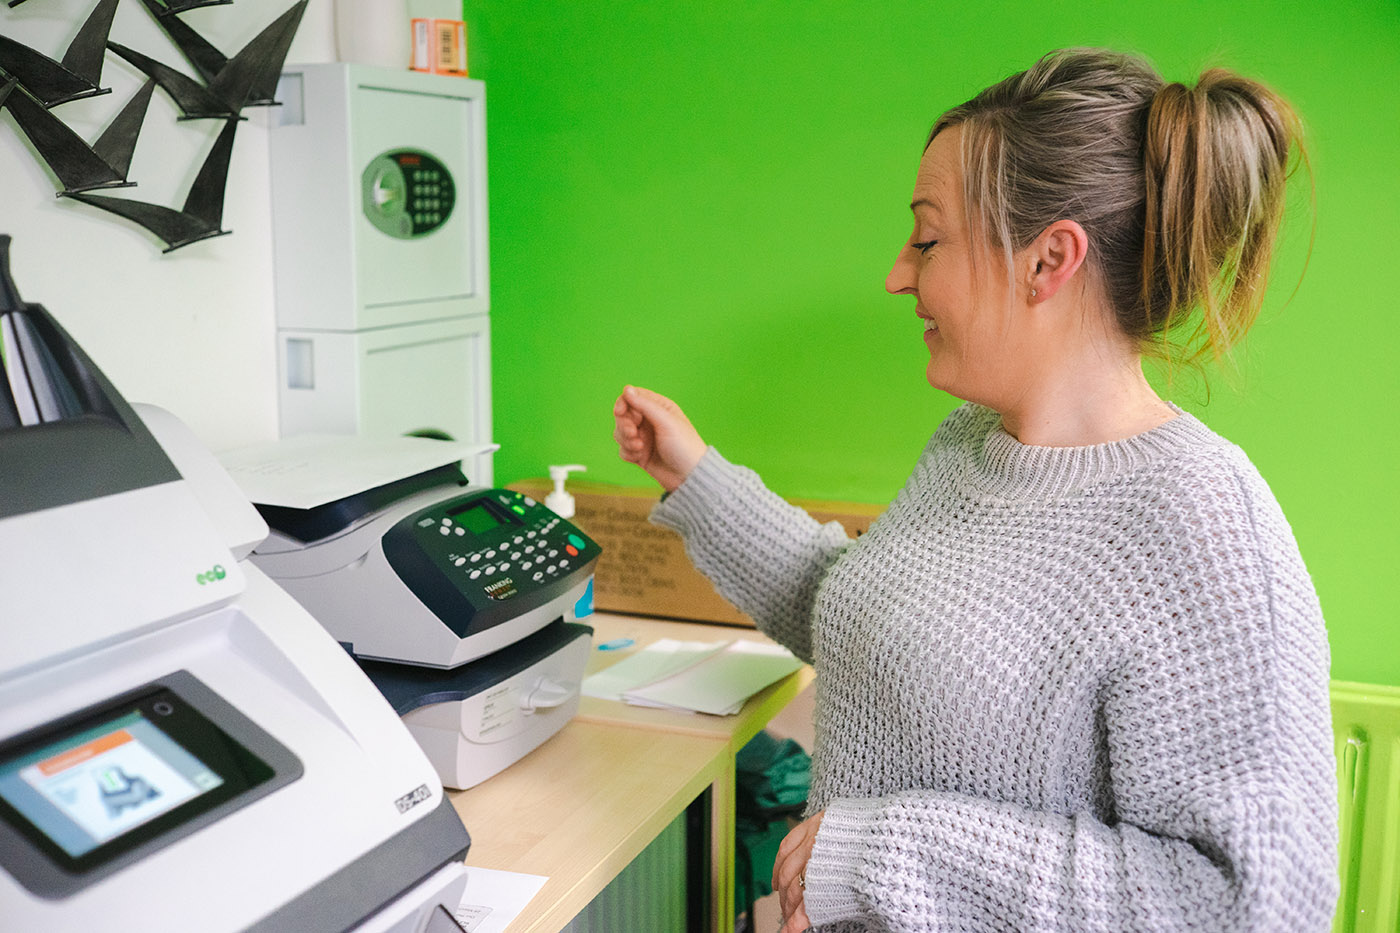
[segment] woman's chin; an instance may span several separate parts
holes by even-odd
[[[937,357],[930,359],[926,367],[926,379],[931,386],[942,391],[949,391],[948,373],[944,367],[940,365]]]

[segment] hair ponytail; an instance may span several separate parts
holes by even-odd
[[[1182,348],[1191,358],[1208,352],[1217,357],[1228,353],[1250,327],[1259,312],[1283,210],[1290,157],[1300,135],[1298,117],[1283,99],[1262,84],[1215,68],[1204,73],[1194,89],[1175,82],[1159,88],[1150,105],[1144,134],[1145,208],[1140,297],[1145,332],[1163,335],[1175,329],[1197,307],[1202,315]]]
[[[1009,276],[1013,251],[1025,247],[1056,219],[1073,219],[1086,229],[1091,247],[1086,267],[1096,277],[1122,331],[1148,352],[1194,360],[1205,353],[1221,357],[1232,348],[1258,315],[1282,212],[1292,152],[1301,151],[1299,119],[1285,100],[1263,85],[1223,70],[1207,71],[1194,88],[1166,83],[1142,57],[1098,49],[1067,49],[1049,53],[1029,69],[1007,78],[940,116],[928,139],[948,127],[961,126],[963,183],[971,230],[1004,253]],[[1183,341],[1168,341],[1198,308],[1201,312],[1195,331]]]

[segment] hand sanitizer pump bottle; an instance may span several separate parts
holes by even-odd
[[[573,517],[575,513],[575,505],[574,498],[565,490],[565,483],[570,472],[579,471],[586,471],[586,467],[579,465],[552,465],[548,468],[550,477],[554,484],[554,488],[545,498],[545,506],[563,518],[568,519]]]

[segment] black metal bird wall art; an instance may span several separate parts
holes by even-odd
[[[64,196],[107,211],[137,223],[165,241],[167,253],[194,242],[232,232],[221,229],[226,181],[234,137],[240,119],[233,117],[226,121],[190,190],[181,210],[137,200],[109,197],[77,192],[62,192]]]
[[[236,111],[248,106],[264,106],[276,103],[274,97],[282,65],[306,7],[308,0],[301,0],[271,23],[230,59],[184,22],[167,7],[163,10],[158,0],[143,0],[144,4],[167,34],[197,71],[213,95]]]
[[[222,100],[203,84],[171,67],[118,43],[108,42],[109,49],[146,75],[171,97],[182,111],[181,120],[237,117],[239,108]]]
[[[118,0],[98,0],[60,61],[0,34],[0,115],[7,112],[59,184],[58,195],[102,210],[138,224],[166,243],[166,253],[197,241],[230,233],[221,226],[231,152],[241,109],[272,104],[277,81],[308,1],[298,0],[230,58],[175,14],[198,7],[228,5],[233,0],[142,0],[143,5],[199,74],[198,80],[109,37]],[[128,174],[152,95],[157,86],[175,102],[182,120],[217,119],[223,123],[180,209],[128,198],[90,194],[93,190],[132,187]],[[108,49],[148,77],[91,145],[51,111],[63,103],[110,92],[101,86],[104,57]],[[25,0],[9,0],[10,8]]]
[[[184,0],[184,2],[168,3],[159,4],[165,11],[176,13],[205,7],[227,5],[231,4],[234,0]]]
[[[110,91],[100,87],[105,48],[118,0],[101,0],[86,20],[60,62],[14,40],[0,34],[0,68],[19,77],[28,92],[48,107]]]
[[[95,143],[90,146],[76,133],[31,95],[26,87],[0,69],[0,107],[8,110],[40,156],[63,185],[62,195],[99,188],[126,187],[133,185],[126,177],[139,133],[154,87],[153,82],[146,82],[123,108]]]

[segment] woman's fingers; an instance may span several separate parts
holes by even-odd
[[[783,913],[784,921],[779,933],[804,933],[812,927],[805,910],[805,904],[798,904],[791,914]]]
[[[641,413],[627,403],[625,396],[619,396],[614,405],[614,416],[615,420],[614,439],[619,446],[619,455],[625,461],[638,462],[644,458],[648,444],[643,428],[643,419]]]
[[[782,933],[794,933],[806,929],[808,920],[805,909],[805,875],[823,815],[820,811],[802,821],[787,834],[780,844],[773,871],[772,888],[779,893],[781,914],[786,918]]]
[[[680,485],[705,453],[706,446],[686,416],[672,400],[650,390],[628,385],[614,403],[614,437],[618,444],[621,459],[638,464],[669,492]]]

